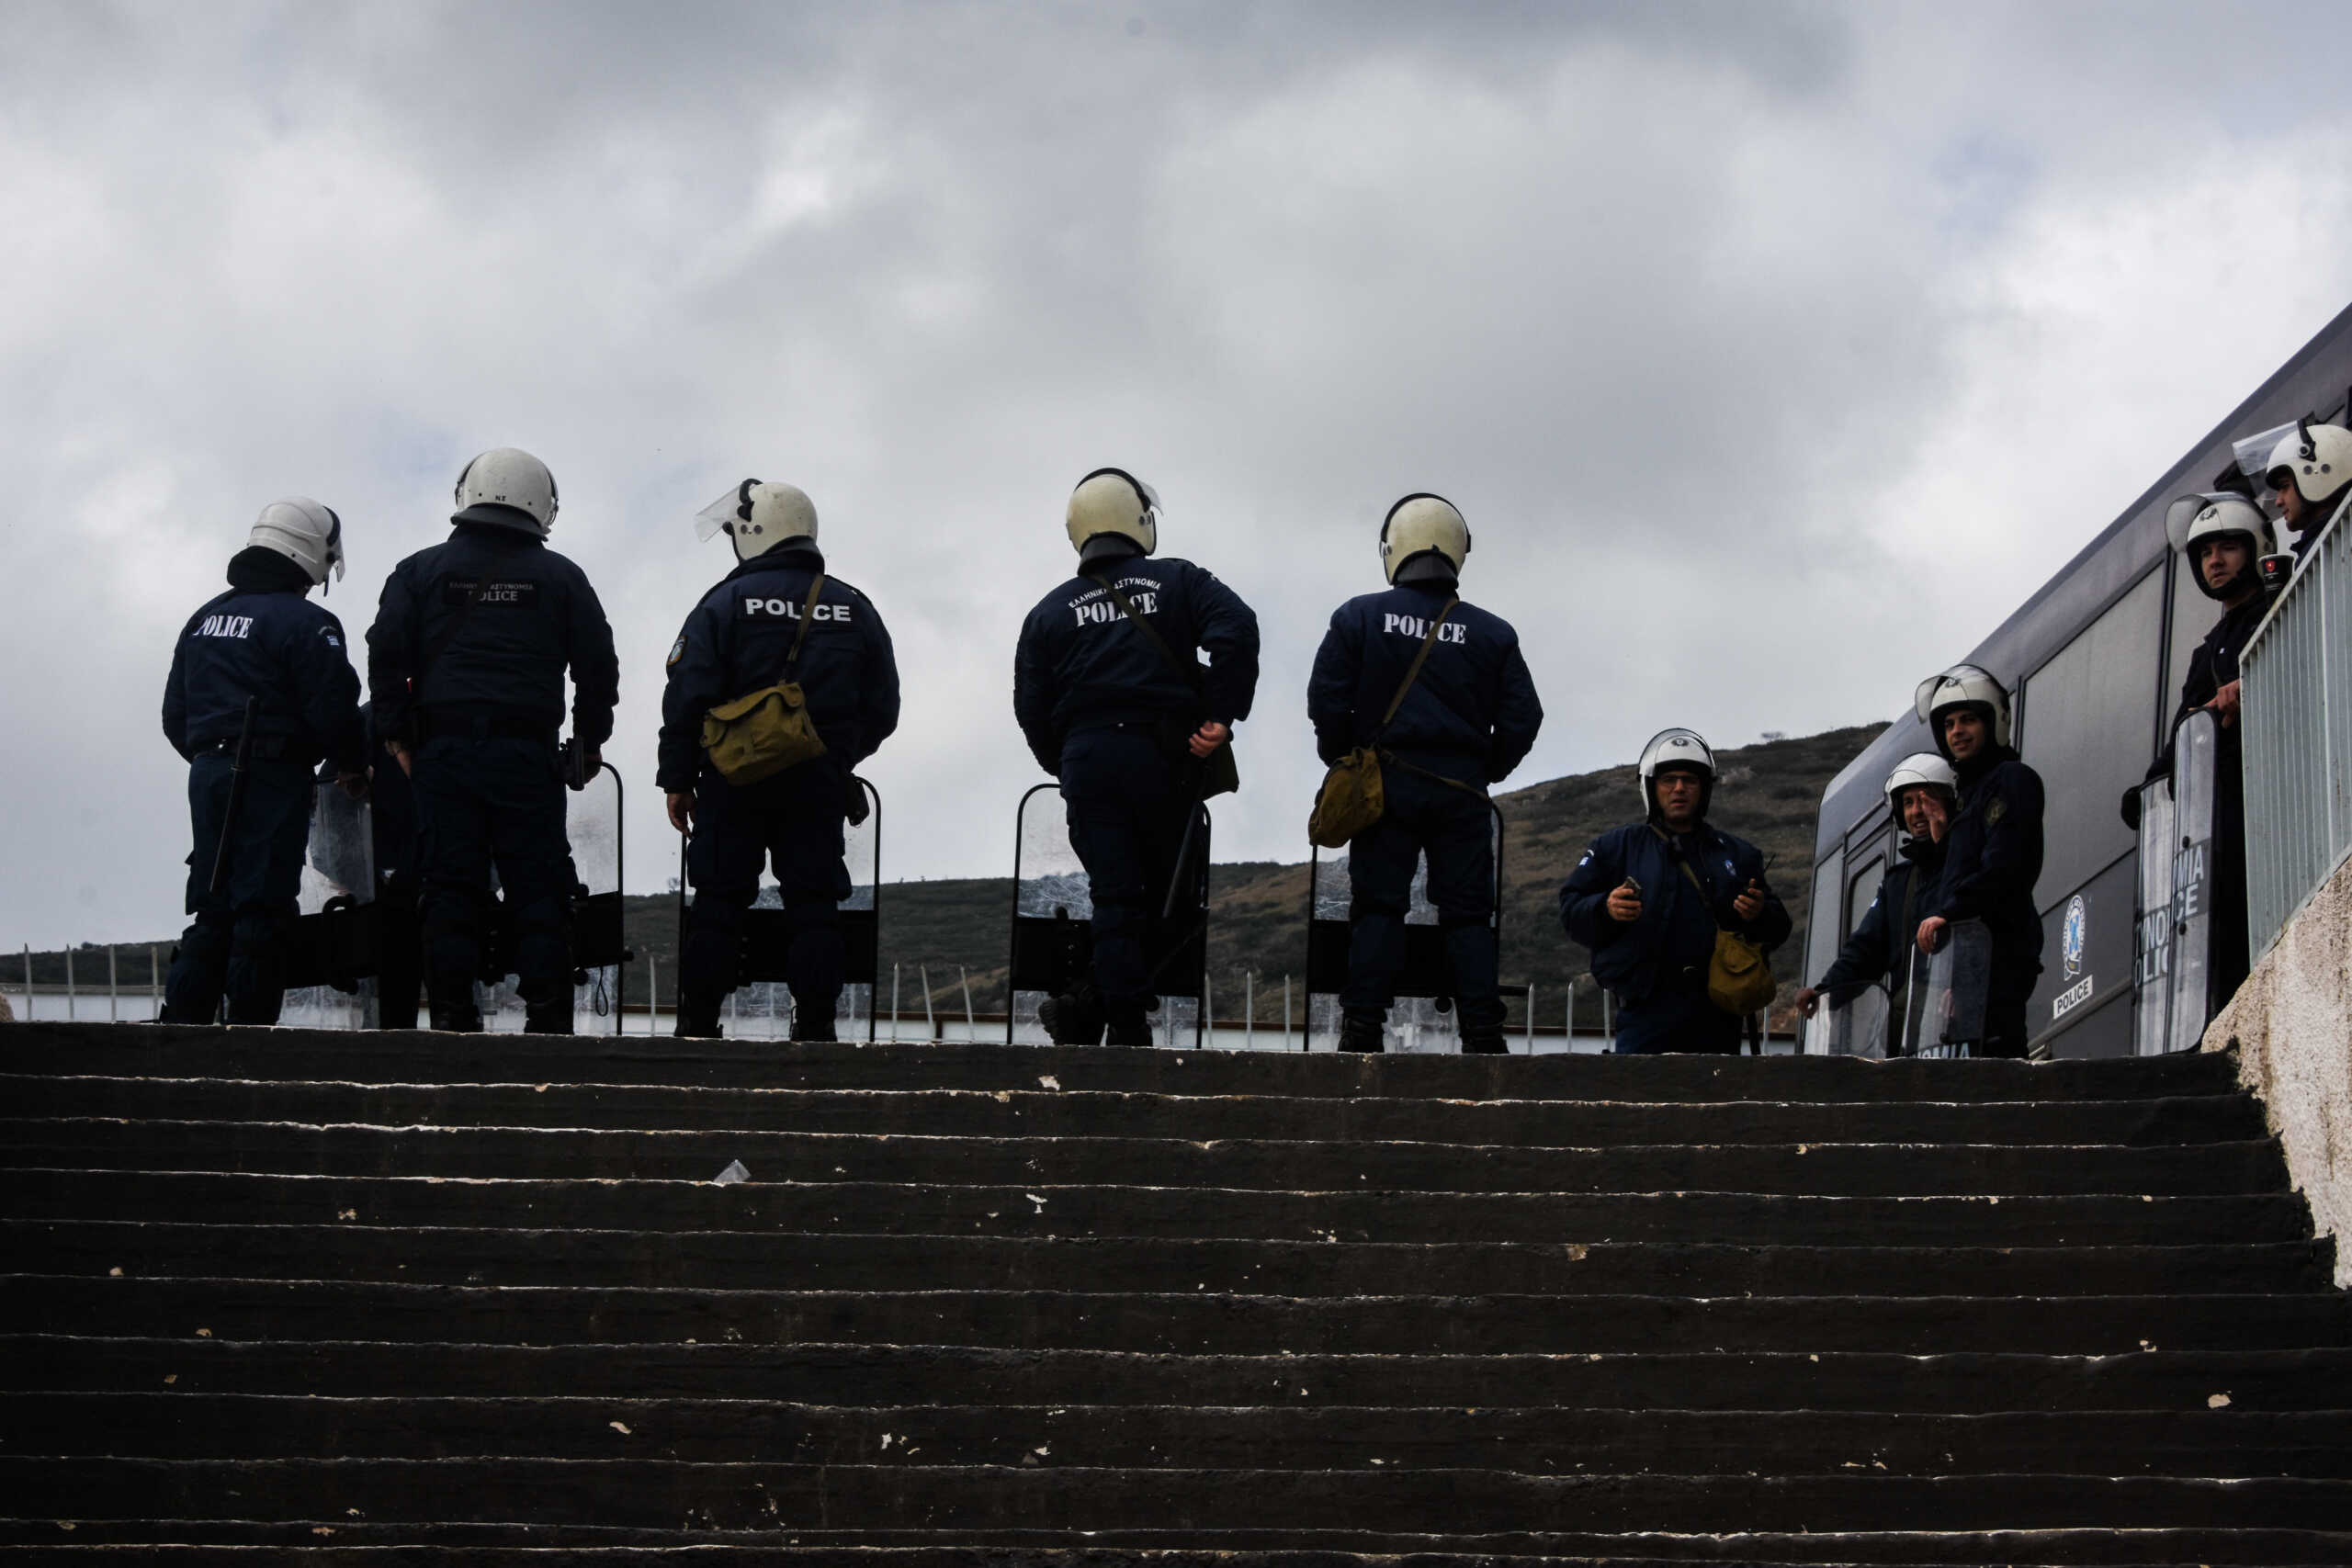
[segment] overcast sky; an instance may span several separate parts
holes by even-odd
[[[1294,5],[895,6],[0,5],[0,942],[153,938],[176,931],[188,838],[183,769],[155,722],[173,639],[270,498],[307,492],[345,518],[352,573],[327,602],[358,635],[391,564],[444,536],[451,480],[476,450],[521,445],[551,464],[564,500],[552,543],[585,567],[615,621],[624,668],[616,760],[633,785],[631,886],[658,890],[675,869],[650,780],[663,656],[689,604],[732,563],[723,541],[696,545],[692,513],[747,474],[800,483],[817,501],[831,567],[869,592],[895,635],[908,696],[902,730],[866,769],[888,801],[889,876],[1007,872],[1012,801],[1037,775],[1010,720],[1012,644],[1024,610],[1069,570],[1063,500],[1087,469],[1125,465],[1164,493],[1163,550],[1211,566],[1258,608],[1267,646],[1257,711],[1239,734],[1246,792],[1217,813],[1219,858],[1298,857],[1317,768],[1302,711],[1306,665],[1334,604],[1381,585],[1374,538],[1388,502],[1422,488],[1453,497],[1475,529],[1465,592],[1518,625],[1549,714],[1518,784],[1623,761],[1658,727],[1690,723],[1723,745],[1894,716],[1921,674],[1960,655],[2352,298],[2352,117],[2326,68],[2345,30],[2338,6]]]

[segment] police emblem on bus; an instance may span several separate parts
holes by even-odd
[[[2080,974],[2086,936],[2086,907],[2085,897],[2078,893],[2070,902],[2062,926],[2061,953],[2065,977],[2071,978]]]

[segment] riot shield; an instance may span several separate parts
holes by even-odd
[[[1883,1058],[1888,1055],[1892,1013],[1889,994],[1882,986],[1871,984],[1848,996],[1826,998],[1823,1009],[1823,1035],[1827,1054]]]
[[[1458,1020],[1453,1007],[1451,976],[1437,910],[1427,896],[1428,863],[1424,853],[1417,863],[1409,892],[1401,964],[1396,979],[1385,1034],[1387,1051],[1403,1054],[1456,1053],[1460,1050]],[[1339,994],[1347,981],[1351,895],[1349,854],[1344,851],[1328,859],[1320,847],[1311,847],[1306,978],[1308,1017],[1304,1043],[1306,1050],[1336,1051],[1341,1021]],[[1499,942],[1504,861],[1504,828],[1500,811],[1489,802],[1494,875],[1493,923]]]
[[[878,964],[878,888],[880,881],[881,811],[878,792],[870,782],[854,775],[852,781],[866,802],[862,821],[844,824],[844,859],[851,876],[851,894],[839,907],[839,923],[844,945],[844,986],[836,1009],[835,1028],[841,1039],[876,1039],[875,1001]],[[777,885],[765,881],[743,920],[738,982],[720,1018],[728,1037],[789,1040],[796,1019],[786,978],[791,933]],[[683,955],[691,898],[684,863],[686,839],[681,837],[676,951]]]
[[[1921,998],[1913,1021],[1909,1055],[1926,1057],[1969,1056],[1985,1032],[1992,955],[1990,933],[1980,920],[1959,921],[1945,928],[1943,942],[1928,961],[1924,981],[1914,982]]]
[[[1050,1039],[1038,1017],[1038,1004],[1048,996],[1066,991],[1091,973],[1091,886],[1068,834],[1066,812],[1057,784],[1044,783],[1024,793],[1017,808],[1014,894],[1007,974],[1008,999],[1006,1035],[1008,1043],[1048,1043]],[[1187,880],[1171,913],[1146,954],[1159,1002],[1151,1022],[1160,1045],[1201,1045],[1206,1030],[1200,1005],[1205,992],[1211,825],[1209,812],[1201,807],[1185,855]],[[1155,906],[1164,898],[1165,887],[1153,891]]]
[[[2213,828],[2219,732],[2215,715],[2200,708],[2185,716],[2174,733],[2174,772],[2143,789],[2140,829],[2134,1031],[2137,1053],[2145,1056],[2197,1048],[2210,1017]]]
[[[299,915],[289,933],[285,992],[279,1021],[283,1026],[322,1029],[362,1029],[373,1026],[379,942],[371,812],[366,801],[354,801],[332,778],[318,782],[313,792],[308,840],[298,896]]]
[[[581,1033],[608,1034],[620,1032],[623,976],[629,958],[623,935],[624,784],[618,771],[606,762],[582,791],[566,791],[566,829],[571,850],[574,886],[571,909],[574,1029]],[[487,967],[501,977],[476,987],[485,1029],[519,1032],[524,1026],[525,1008],[511,970],[511,942],[502,899]]]

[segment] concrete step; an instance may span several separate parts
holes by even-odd
[[[1905,1352],[2024,1350],[2050,1354],[2115,1354],[2137,1349],[2316,1348],[2352,1346],[2352,1304],[2333,1292],[2250,1296],[1826,1296],[1704,1298],[1603,1295],[1289,1297],[1238,1294],[942,1291],[900,1292],[586,1289],[6,1274],[0,1277],[0,1333],[151,1336],[164,1328],[196,1337],[249,1340],[331,1338],[363,1322],[370,1338],[625,1345],[717,1340],[767,1344],[851,1343],[1216,1353],[1571,1354],[1714,1350]]]
[[[2352,1481],[2049,1473],[1952,1476],[1713,1474],[1540,1476],[1478,1469],[1299,1471],[718,1464],[624,1460],[368,1460],[204,1461],[0,1458],[0,1507],[24,1519],[346,1520],[410,1524],[464,1521],[580,1523],[643,1529],[751,1529],[791,1535],[821,1529],[849,1540],[867,1532],[916,1530],[943,1544],[982,1530],[1114,1531],[1182,1536],[1236,1527],[1379,1534],[1543,1532],[2165,1529],[2283,1529],[2352,1532]]]
[[[1329,1098],[1102,1092],[1030,1086],[999,1090],[603,1088],[592,1085],[410,1086],[389,1084],[233,1082],[198,1078],[23,1077],[0,1083],[10,1141],[29,1135],[44,1121],[87,1126],[87,1119],[170,1122],[445,1126],[494,1125],[612,1130],[1050,1138],[1115,1136],[1147,1139],[1372,1143],[1398,1141],[1535,1147],[1760,1144],[2182,1145],[2267,1137],[2259,1107],[2242,1094],[2110,1100],[1689,1102],[1623,1100]]]
[[[2007,1247],[2230,1245],[2309,1241],[2309,1209],[2290,1191],[2230,1197],[2085,1196],[1852,1198],[1713,1192],[1628,1194],[1481,1194],[1277,1191],[1143,1186],[1027,1184],[997,1188],[847,1182],[776,1185],[752,1164],[751,1181],[722,1187],[705,1180],[446,1179],[55,1168],[12,1170],[0,1186],[0,1208],[16,1219],[205,1220],[230,1224],[352,1223],[383,1226],[459,1225],[500,1228],[707,1230],[1419,1243],[1747,1242],[1757,1245]]]
[[[1666,1562],[1913,1565],[2061,1564],[2095,1568],[2189,1568],[2199,1565],[2343,1563],[2352,1560],[2352,1535],[2290,1529],[2188,1529],[1748,1533],[1509,1534],[1472,1537],[1329,1531],[1192,1531],[1172,1547],[1136,1532],[1097,1532],[1131,1544],[1071,1547],[1040,1543],[1041,1531],[962,1531],[956,1544],[800,1545],[828,1532],[666,1532],[569,1527],[433,1524],[384,1527],[347,1517],[334,1523],[79,1521],[68,1531],[51,1521],[0,1525],[0,1543],[11,1543],[11,1563],[86,1563],[126,1556],[195,1568],[287,1562],[322,1568],[544,1568],[552,1553],[603,1568],[756,1563],[782,1568],[1591,1568]],[[149,1544],[166,1532],[175,1540],[236,1540],[234,1545]],[[896,1535],[867,1534],[861,1541],[889,1541]]]
[[[571,1037],[334,1032],[183,1026],[36,1023],[0,1035],[0,1072],[98,1073],[153,1077],[338,1078],[383,1083],[662,1084],[794,1089],[818,1080],[834,1089],[1031,1089],[1045,1074],[1077,1090],[1344,1097],[1687,1100],[1818,1100],[1834,1101],[2100,1100],[2234,1093],[2234,1058],[2204,1053],[2160,1058],[2051,1062],[1875,1062],[1851,1057],[1634,1057],[1569,1054],[1498,1058],[1019,1046],[986,1043],[798,1044],[760,1041],[684,1041],[639,1035]]]
[[[753,1399],[696,1400],[369,1398],[152,1393],[0,1395],[0,1452],[176,1459],[412,1458],[654,1459],[707,1463],[1046,1467],[1245,1471],[1469,1468],[1531,1473],[1735,1474],[1769,1454],[1777,1473],[1951,1475],[2067,1470],[2086,1453],[2099,1452],[2113,1474],[2352,1477],[2352,1412],[2100,1411],[1965,1416],[1816,1411],[1723,1412],[1377,1407],[938,1406],[837,1407]]]
[[[967,1290],[1216,1291],[1324,1297],[1376,1293],[1859,1294],[2265,1294],[2330,1290],[2334,1247],[2329,1240],[2233,1246],[1994,1247],[1773,1247],[1712,1244],[1369,1244],[1260,1241],[409,1227],[216,1224],[86,1220],[0,1222],[0,1254],[31,1273],[179,1277],[233,1273],[237,1278],[472,1284],[803,1290],[850,1285],[872,1291],[922,1290],[951,1282]]]
[[[1280,1353],[1250,1356],[841,1344],[780,1346],[729,1342],[637,1345],[622,1357],[603,1345],[496,1345],[371,1339],[246,1342],[195,1337],[105,1337],[63,1334],[0,1337],[0,1388],[21,1392],[104,1391],[479,1397],[746,1398],[835,1404],[1258,1404],[1508,1408],[1905,1410],[1925,1415],[2053,1411],[2210,1410],[2293,1412],[2335,1409],[2352,1381],[2352,1350],[2332,1349],[2187,1351],[2170,1348],[2093,1356],[1984,1353],[1755,1352],[1406,1355]]]
[[[1157,1186],[1297,1190],[1359,1187],[1395,1191],[1623,1192],[1694,1190],[1830,1195],[2045,1194],[2224,1195],[2278,1191],[2287,1181],[2282,1154],[2270,1138],[2170,1146],[1895,1144],[1621,1145],[1596,1148],[1506,1147],[1420,1142],[1197,1142],[1107,1137],[801,1134],[722,1130],[672,1132],[226,1122],[0,1119],[0,1168],[237,1170],[316,1174],[703,1179],[736,1158],[772,1181],[926,1182],[982,1187],[1037,1181],[1071,1186],[1125,1183],[1148,1171]]]

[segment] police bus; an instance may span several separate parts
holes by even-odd
[[[2136,840],[2118,812],[2121,795],[2139,782],[2162,743],[2191,653],[2220,615],[2167,541],[2166,504],[2183,492],[2246,488],[2233,442],[2297,420],[2345,423],[2352,378],[2352,308],[2345,310],[2181,458],[1964,659],[1998,677],[2012,694],[2016,746],[2047,784],[2046,859],[2035,897],[2044,925],[2043,970],[2029,1010],[2029,1032],[2036,1055],[2112,1056],[2134,1051]],[[1826,785],[1816,822],[1812,903],[1804,950],[1806,977],[1821,976],[1870,906],[1897,847],[1880,784],[1903,755],[1936,749],[1925,725],[1908,711]],[[1807,1033],[1806,1049],[1826,1049],[1826,1010]]]

